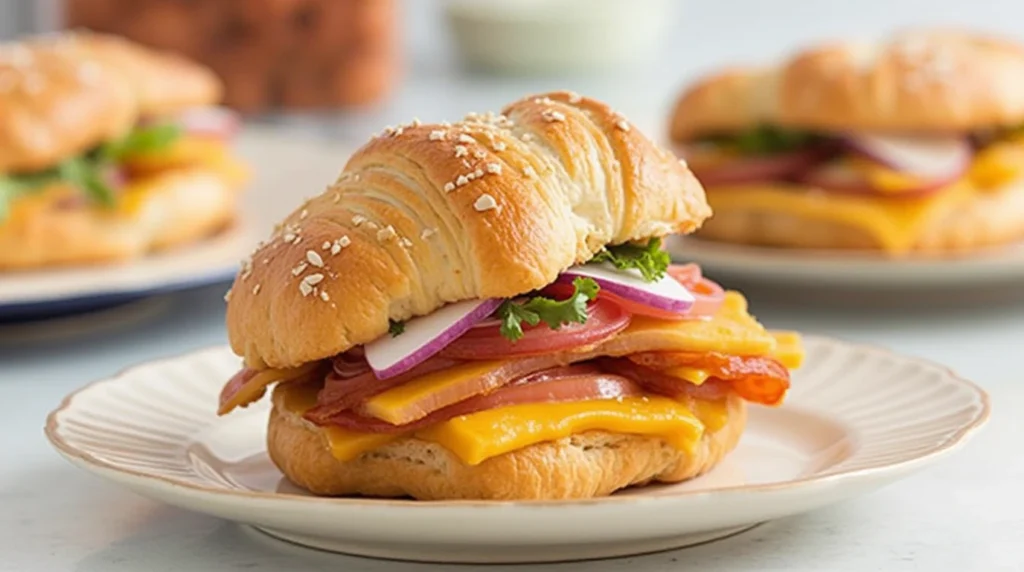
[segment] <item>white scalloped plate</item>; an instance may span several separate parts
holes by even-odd
[[[674,259],[700,264],[706,273],[724,280],[746,279],[752,282],[774,285],[813,285],[817,287],[897,291],[918,295],[923,290],[938,290],[984,286],[1015,286],[1024,280],[1024,244],[983,250],[969,256],[916,258],[895,260],[871,252],[814,250],[761,247],[709,241],[690,236],[670,238],[666,247]]]
[[[776,409],[752,407],[747,431],[738,449],[711,473],[686,483],[633,489],[607,498],[567,502],[422,502],[399,500],[313,498],[283,480],[264,452],[266,401],[221,419],[214,414],[218,391],[239,362],[226,348],[212,348],[184,356],[145,364],[88,386],[69,397],[47,418],[46,434],[61,454],[78,466],[170,504],[252,525],[279,538],[323,549],[375,557],[448,562],[536,562],[609,557],[674,548],[719,538],[769,520],[807,511],[873,490],[924,466],[956,448],[987,419],[990,404],[984,391],[939,365],[879,349],[808,336],[806,366],[795,375],[788,404]]]

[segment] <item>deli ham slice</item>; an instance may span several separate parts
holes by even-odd
[[[473,397],[435,411],[420,419],[407,424],[397,425],[349,410],[336,413],[331,416],[314,421],[321,425],[339,426],[353,431],[376,433],[408,433],[446,421],[456,417],[501,407],[534,403],[573,402],[594,399],[609,399],[643,395],[643,387],[626,377],[604,372],[594,364],[583,365],[565,366],[545,370],[520,378],[509,385],[490,393]]]

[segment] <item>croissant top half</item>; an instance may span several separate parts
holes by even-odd
[[[470,299],[510,297],[546,286],[568,267],[588,260],[605,245],[694,230],[711,214],[701,186],[683,162],[654,144],[605,104],[566,91],[518,100],[505,108],[502,115],[471,115],[457,124],[418,124],[387,129],[352,155],[337,182],[290,214],[242,266],[229,295],[227,323],[231,347],[252,367],[290,367],[331,356],[386,334],[390,321],[428,314],[447,303]]]

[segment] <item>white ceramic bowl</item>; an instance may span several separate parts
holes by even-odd
[[[450,0],[446,3],[446,15],[461,57],[469,66],[493,71],[517,73],[546,73],[614,68],[639,62],[654,55],[670,27],[676,3],[669,0]]]

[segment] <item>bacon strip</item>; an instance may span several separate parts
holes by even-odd
[[[704,353],[692,352],[643,352],[627,356],[629,361],[659,373],[664,370],[682,366],[702,369],[708,371],[712,377],[730,382],[735,391],[746,400],[767,405],[777,405],[781,403],[790,385],[790,371],[780,362],[774,358],[766,356],[737,356],[711,352]],[[677,379],[678,384],[687,382]]]

